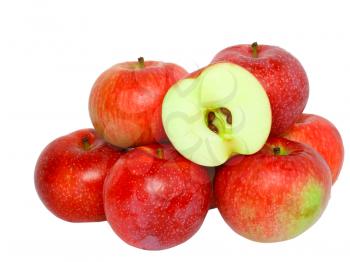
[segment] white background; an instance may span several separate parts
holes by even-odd
[[[272,244],[260,244],[244,239],[236,234],[225,224],[216,210],[210,211],[203,225],[197,234],[184,244],[168,250],[157,252],[144,251],[126,245],[112,232],[107,223],[73,224],[58,220],[44,208],[36,194],[33,183],[33,172],[37,157],[46,144],[55,138],[78,129],[91,126],[87,106],[90,89],[94,81],[101,72],[113,64],[127,60],[133,60],[142,55],[147,59],[160,60],[178,63],[191,71],[207,64],[218,51],[229,45],[256,42],[281,46],[299,58],[308,73],[311,90],[306,112],[319,114],[329,119],[340,129],[345,145],[345,151],[349,148],[350,111],[349,94],[350,46],[348,1],[254,1],[180,1],[87,1],[9,1],[0,1],[0,123],[1,127],[0,172],[0,261],[137,261],[177,261],[187,259],[246,261],[303,261],[307,259],[320,260],[344,261],[350,258],[350,189],[349,159],[346,155],[342,173],[334,187],[328,208],[316,225],[302,235],[290,241]]]

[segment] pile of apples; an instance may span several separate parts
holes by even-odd
[[[107,220],[114,231],[125,242],[136,247],[149,250],[158,250],[172,247],[184,242],[196,233],[202,224],[209,209],[218,210],[228,225],[238,234],[252,240],[262,242],[274,242],[290,239],[302,233],[315,223],[327,206],[332,186],[337,179],[343,163],[344,151],[341,136],[333,124],[320,116],[302,113],[308,100],[309,88],[307,76],[300,62],[288,52],[278,47],[254,43],[250,45],[238,45],[227,48],[218,53],[210,64],[190,74],[176,64],[145,60],[141,57],[136,61],[116,64],[101,74],[92,88],[89,101],[89,111],[94,129],[83,129],[56,139],[43,150],[35,166],[35,187],[40,198],[46,207],[59,218],[72,222],[90,222]]]

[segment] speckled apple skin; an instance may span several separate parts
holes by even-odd
[[[264,88],[269,98],[272,112],[272,120],[271,135],[278,135],[290,128],[303,111],[307,103],[309,92],[309,85],[306,73],[299,61],[289,53],[283,49],[275,46],[263,45],[258,45],[258,57],[254,59],[253,55],[251,45],[236,45],[225,49],[219,52],[212,61],[212,63],[225,62],[229,62],[240,65],[252,73],[260,82]]]
[[[304,114],[298,118],[296,122],[289,130],[285,132],[282,136],[288,139],[309,145],[321,154],[328,164],[331,170],[332,174],[332,183],[334,184],[338,177],[340,173],[342,166],[344,158],[344,148],[341,136],[336,127],[328,120],[320,116],[309,114]]]
[[[166,93],[171,86],[180,79],[184,77],[187,73],[183,68],[175,64],[152,61],[145,61],[145,68],[138,68],[137,62],[128,62],[117,64],[113,66],[101,74],[94,84],[90,94],[89,105],[89,111],[91,120],[98,134],[111,144],[124,148],[144,145],[166,141],[167,139],[161,120],[161,107],[163,99]]]
[[[115,164],[105,182],[104,191],[105,212],[109,223],[117,235],[128,244],[145,250],[159,250],[169,248],[182,243],[195,234],[202,224],[209,208],[211,189],[210,180],[207,169],[191,162],[181,156],[170,146],[151,145],[137,148],[123,155]],[[158,158],[156,152],[158,147],[163,148],[163,159]]]
[[[72,222],[92,222],[105,220],[103,201],[103,186],[104,180],[110,169],[122,154],[120,150],[108,144],[98,137],[93,129],[83,129],[61,137],[52,142],[42,151],[36,164],[34,178],[36,190],[44,205],[54,214],[61,219]],[[90,147],[87,151],[82,142],[83,137],[87,139]]]
[[[281,138],[274,138],[269,140],[262,150],[253,155],[233,157],[216,171],[215,184],[215,194],[218,208],[222,216],[229,226],[239,234],[251,240],[262,242],[274,242],[290,239],[302,233],[317,221],[326,207],[330,196],[331,184],[331,175],[330,170],[323,158],[311,147]],[[272,147],[279,146],[289,155],[275,156]]]

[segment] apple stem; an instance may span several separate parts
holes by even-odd
[[[82,141],[82,144],[85,151],[88,151],[90,149],[90,145],[88,137],[83,137],[81,141]]]
[[[254,58],[258,58],[258,44],[259,43],[255,42],[251,44],[252,52],[253,59]]]
[[[143,57],[139,57],[138,60],[139,69],[140,68],[144,68],[145,66],[144,62],[144,58]]]
[[[156,151],[157,157],[160,159],[164,159],[164,150],[161,148],[157,148]]]
[[[281,152],[280,147],[274,147],[273,150],[274,155],[280,155]]]

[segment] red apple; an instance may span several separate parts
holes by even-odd
[[[206,169],[191,162],[181,156],[171,146],[151,145],[133,149],[121,157],[115,164],[105,182],[104,189],[104,201],[107,220],[117,235],[128,244],[140,248],[150,250],[158,250],[173,247],[185,241],[195,234],[203,222],[209,207],[211,190],[209,177]]]
[[[169,88],[178,80],[188,74],[185,70],[179,66],[174,64],[154,61],[148,61],[144,62],[140,57],[138,62],[127,62],[114,65],[99,76],[94,85],[91,91],[89,103],[89,107],[90,117],[97,133],[108,142],[119,147],[125,148],[149,144],[166,140],[166,136],[162,125],[161,116],[161,107],[164,96]]]
[[[344,149],[342,140],[340,135],[337,129],[331,122],[324,118],[316,115],[304,114],[298,118],[296,123],[288,130],[282,136],[290,140],[291,140],[310,145],[312,147],[321,154],[328,164],[332,173],[332,182],[334,183],[337,179],[339,174],[342,167],[344,156]]]
[[[224,219],[233,230],[245,237],[252,240],[262,242],[271,242],[287,240],[300,234],[310,227],[320,217],[326,206],[330,196],[331,184],[331,172],[323,158],[313,149],[306,145],[281,138],[270,138],[261,151],[253,155],[233,157],[225,164],[217,169],[215,180],[215,194],[218,208]]]
[[[266,91],[270,101],[272,112],[272,123],[271,134],[276,135],[280,134],[290,128],[303,111],[307,103],[309,92],[309,88],[308,79],[305,71],[299,61],[293,56],[285,50],[275,46],[263,45],[257,45],[257,42],[252,45],[238,45],[226,48],[218,53],[214,58],[212,63],[223,62],[229,62],[240,65],[252,73],[260,82]]]
[[[35,169],[35,187],[40,198],[46,207],[54,214],[61,219],[72,222],[86,222],[101,221],[105,220],[103,201],[103,186],[104,180],[110,169],[121,154],[120,150],[108,144],[101,139],[97,137],[93,129],[82,129],[57,139],[50,143],[42,152],[37,162]]]

